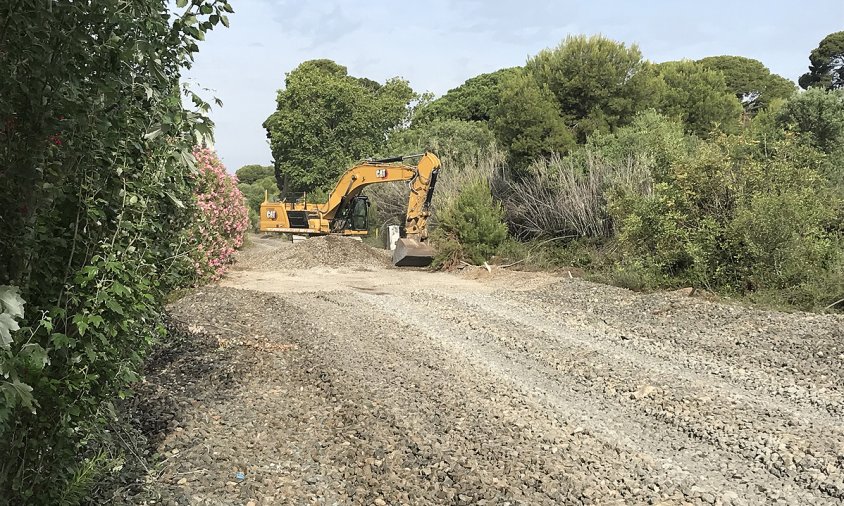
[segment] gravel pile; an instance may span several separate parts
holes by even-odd
[[[257,240],[254,245],[245,249],[237,254],[234,270],[251,270],[256,271],[309,269],[317,267],[340,268],[378,268],[390,266],[390,252],[369,246],[356,239],[333,235],[308,238],[294,243],[281,240]]]

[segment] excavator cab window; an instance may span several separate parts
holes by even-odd
[[[350,230],[362,231],[368,229],[368,210],[370,203],[367,197],[363,196],[359,196],[354,199],[351,208]]]

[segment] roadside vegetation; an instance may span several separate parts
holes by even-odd
[[[348,76],[345,67],[323,60],[306,62],[289,74],[275,111],[265,123],[273,148],[278,189],[314,192],[327,189],[345,168],[364,156],[406,154],[431,149],[440,155],[445,168],[435,194],[435,237],[441,254],[436,263],[443,266],[497,262],[520,268],[580,267],[596,279],[638,290],[690,287],[779,306],[811,310],[844,309],[844,118],[844,31],[828,35],[811,54],[809,70],[799,81],[805,92],[758,61],[733,55],[652,64],[636,47],[598,36],[574,36],[528,59],[525,65],[476,76],[439,98],[414,92],[399,78],[382,84]],[[405,188],[380,184],[369,190],[382,224],[398,224],[405,205]],[[294,131],[291,126],[303,115],[313,118],[307,131]],[[364,132],[347,126],[359,120],[376,129]],[[331,142],[315,143],[317,139],[325,128],[331,130]]]
[[[211,138],[210,105],[179,82],[206,32],[219,24],[227,25],[232,9],[226,0],[177,0],[175,12],[162,0],[67,2],[20,0],[3,7],[0,38],[0,166],[0,380],[0,504],[76,504],[90,499],[91,486],[124,467],[128,450],[114,427],[118,422],[113,401],[127,395],[148,349],[165,334],[163,304],[169,292],[218,278],[241,243],[248,220],[241,192],[212,151],[202,147]]]

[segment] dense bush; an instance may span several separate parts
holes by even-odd
[[[535,160],[520,178],[508,172],[496,180],[496,192],[504,202],[508,224],[515,235],[523,239],[560,236],[610,238],[615,231],[606,204],[610,195],[625,193],[645,195],[650,193],[654,177],[667,172],[673,161],[692,148],[693,141],[683,133],[683,124],[670,120],[650,110],[636,117],[631,125],[621,128],[612,134],[592,136],[586,146],[581,146],[565,157],[555,156]]]
[[[842,295],[834,282],[823,288],[825,281],[836,279],[842,263],[840,237],[834,230],[841,208],[828,181],[811,165],[811,156],[791,139],[783,139],[760,150],[748,145],[745,137],[722,137],[711,143],[701,145],[693,154],[675,162],[670,172],[657,179],[650,195],[622,194],[608,202],[610,213],[619,225],[618,241],[623,259],[635,259],[654,275],[677,282],[737,293],[779,293],[784,301],[806,308],[821,307]]]
[[[4,315],[0,362],[0,503],[25,504],[73,503],[83,497],[86,485],[102,470],[103,428],[110,418],[111,400],[126,392],[149,345],[162,335],[161,315],[163,299],[171,289],[194,282],[189,259],[192,244],[185,232],[193,219],[195,176],[191,151],[197,139],[209,136],[211,125],[202,115],[209,108],[198,96],[187,94],[198,109],[194,112],[184,109],[179,83],[181,70],[189,64],[204,33],[217,23],[226,23],[231,7],[223,0],[196,1],[175,16],[163,0],[64,2],[20,0],[6,7],[0,39],[0,147],[0,285],[18,286],[26,309],[17,331]],[[4,313],[16,304],[3,296]]]
[[[480,264],[488,260],[507,237],[507,228],[503,221],[504,214],[501,205],[493,199],[488,181],[478,179],[465,185],[455,199],[438,209],[438,227],[434,233],[433,239],[439,250],[435,263],[447,267],[459,260],[465,260],[474,264]]]
[[[479,158],[484,156],[491,150],[495,148],[495,139],[487,124],[482,122],[447,119],[415,124],[407,129],[396,132],[389,139],[383,155],[388,156],[418,154],[429,150],[435,152],[440,159],[443,166],[449,170],[453,167],[461,167],[477,162]]]
[[[734,133],[738,131],[743,108],[735,94],[727,88],[723,73],[692,61],[684,60],[661,63],[654,66],[665,85],[659,87],[659,96],[658,109],[667,116],[679,119],[689,132],[699,135],[706,135],[715,130]]]
[[[249,225],[249,218],[244,197],[237,185],[236,179],[229,175],[214,151],[204,148],[194,151],[198,173],[195,181],[197,205],[189,232],[192,246],[191,251],[197,278],[202,281],[219,279],[233,260],[233,254],[243,243],[244,235]]]
[[[796,95],[790,100],[786,102],[778,112],[777,119],[784,127],[805,136],[810,143],[822,151],[829,153],[835,151],[842,152],[840,148],[844,145],[844,89],[827,91],[819,88],[814,88]]]

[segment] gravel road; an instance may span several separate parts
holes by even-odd
[[[289,247],[280,242],[259,240],[221,284],[192,292],[169,308],[185,335],[184,343],[152,361],[140,397],[163,462],[151,476],[149,502],[169,504],[842,504],[844,498],[844,317],[782,313],[708,301],[678,293],[643,295],[566,276],[497,270],[455,274],[389,268],[361,244],[345,245],[349,262],[319,253],[333,244],[317,238],[296,253],[326,260],[298,270]],[[273,254],[285,258],[283,268],[271,269]]]

